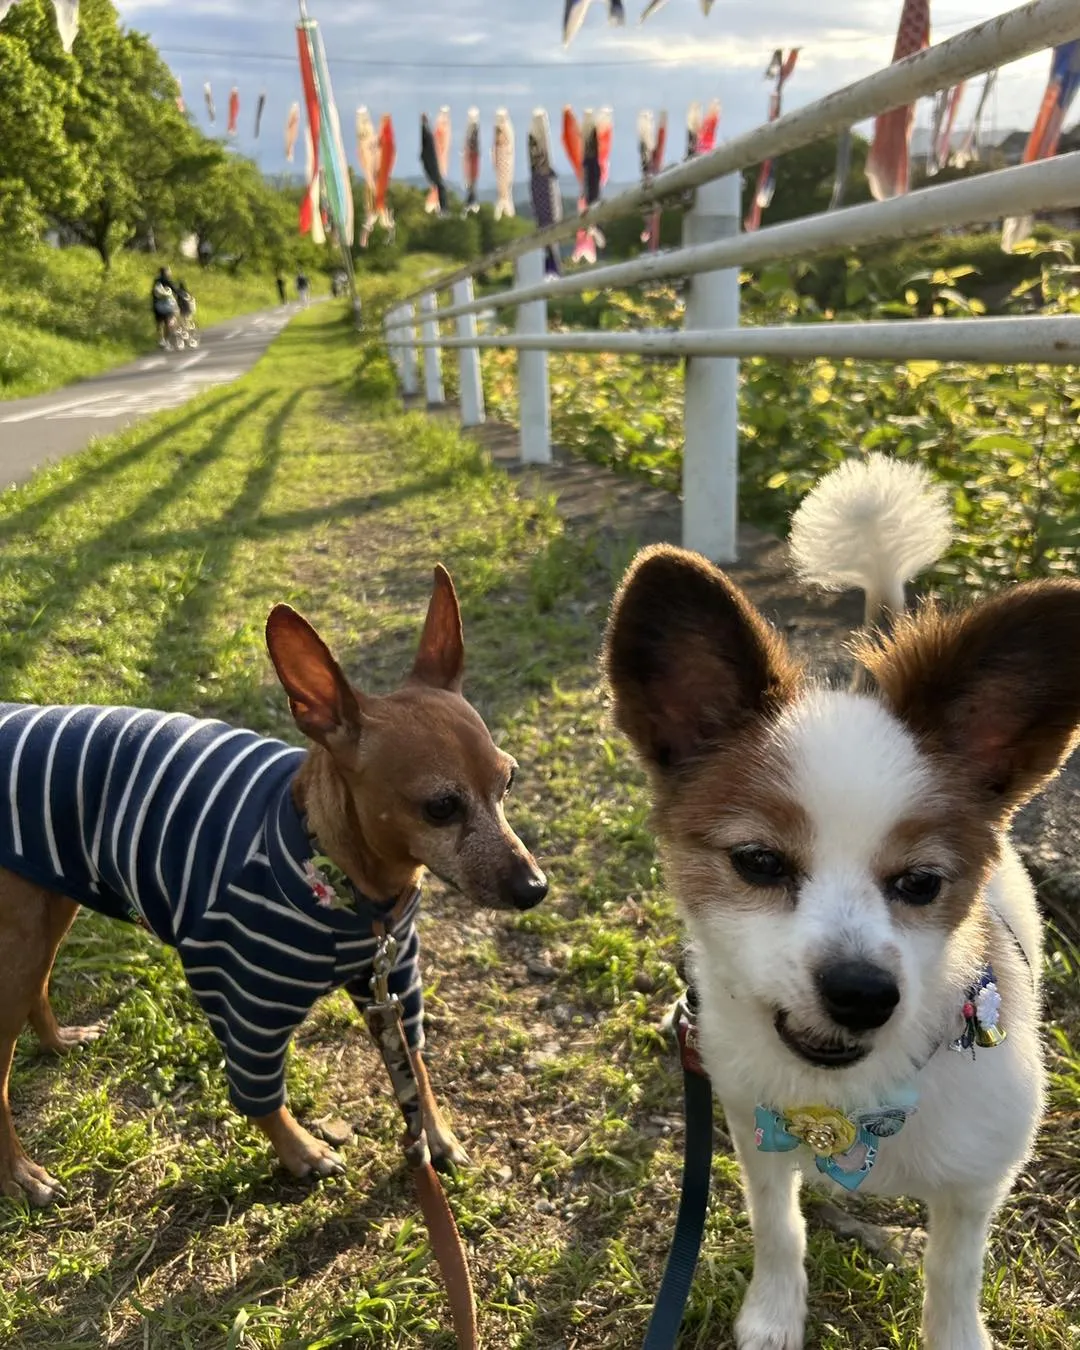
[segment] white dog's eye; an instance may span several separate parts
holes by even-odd
[[[729,852],[732,865],[742,879],[755,886],[772,887],[784,885],[796,876],[796,867],[784,855],[774,850],[754,844],[734,846]]]
[[[939,896],[944,879],[937,873],[925,868],[915,868],[889,879],[885,884],[890,897],[912,905],[927,905]]]

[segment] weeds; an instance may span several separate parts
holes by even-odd
[[[300,316],[244,379],[68,459],[0,498],[0,697],[44,700],[130,702],[220,716],[296,740],[262,643],[269,605],[287,599],[316,621],[362,689],[387,690],[409,666],[436,559],[450,566],[464,603],[468,694],[521,768],[508,813],[553,880],[550,900],[520,920],[474,910],[431,884],[421,922],[432,1077],[473,1159],[448,1191],[472,1255],[487,1350],[626,1350],[640,1343],[674,1221],[681,1136],[678,1071],[657,1029],[676,988],[679,930],[653,853],[644,780],[609,721],[595,661],[608,601],[631,547],[586,524],[565,528],[542,484],[528,496],[450,425],[399,412],[387,394],[385,356],[374,343],[357,350],[349,324],[327,305]],[[19,1043],[13,1085],[15,1116],[28,1150],[68,1184],[69,1202],[50,1212],[0,1208],[0,1342],[23,1347],[278,1350],[337,1346],[450,1350],[446,1304],[396,1145],[401,1122],[362,1029],[343,994],[324,1000],[298,1034],[288,1073],[292,1106],[309,1125],[335,1114],[353,1126],[345,1176],[315,1186],[282,1176],[262,1139],[228,1107],[219,1052],[171,954],[138,930],[83,914],[60,956],[53,988],[62,1017],[112,1016],[106,1036],[70,1063],[41,1060],[30,1036]],[[1061,946],[1050,963],[1052,1106],[1036,1158],[995,1231],[987,1307],[996,1333],[1038,1350],[1068,1345],[1078,1282],[1075,1120],[1080,1091],[1074,952]],[[918,1316],[918,1280],[818,1231],[809,1255],[813,1345],[913,1347]],[[721,1132],[707,1240],[682,1343],[725,1345],[752,1265],[751,1241],[734,1163]],[[875,1214],[911,1225],[914,1208],[884,1204]],[[372,323],[391,283],[366,295]]]

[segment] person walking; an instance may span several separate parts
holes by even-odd
[[[165,348],[170,321],[179,314],[179,304],[169,265],[164,264],[152,283],[151,302],[157,328],[159,346]]]
[[[301,271],[297,276],[296,283],[298,298],[305,309],[309,303],[309,282],[305,273]]]
[[[287,301],[287,291],[285,279],[279,272],[276,278],[276,283],[280,302],[283,306]]]
[[[179,308],[180,321],[183,327],[189,346],[198,346],[198,339],[194,317],[196,310],[196,302],[194,296],[188,289],[183,279],[177,279],[174,289]]]

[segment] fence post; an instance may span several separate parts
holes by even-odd
[[[683,493],[683,545],[717,562],[734,562],[737,557],[738,495],[738,359],[689,357],[685,377]],[[704,244],[739,233],[742,177],[735,172],[696,188],[693,207],[684,218],[683,245]],[[739,323],[739,269],[726,269],[690,278],[684,325],[686,329],[735,329]]]
[[[518,352],[520,448],[522,462],[550,463],[552,459],[550,437],[551,428],[547,352],[541,349]],[[519,335],[547,334],[547,303],[544,299],[519,305],[516,330]],[[544,254],[543,250],[525,253],[518,258],[516,265],[516,281],[519,286],[530,286],[542,282],[544,275]]]
[[[485,408],[481,374],[480,352],[478,348],[461,348],[459,368],[460,402],[461,419],[463,427],[472,427],[485,423]],[[475,297],[472,278],[466,278],[453,286],[453,300],[455,305],[471,303]],[[476,338],[477,326],[475,313],[460,315],[457,321],[457,334],[460,339]]]
[[[419,390],[415,341],[414,310],[412,304],[404,304],[397,313],[408,321],[407,327],[396,330],[399,336],[402,390],[405,396],[410,397],[417,395]]]
[[[395,307],[387,312],[384,318],[384,338],[389,356],[391,360],[400,383],[403,378],[403,371],[402,350],[400,344],[400,331],[390,327],[401,315],[400,307]]]
[[[424,346],[423,353],[426,400],[429,406],[442,405],[445,401],[441,362],[441,351],[440,347]],[[438,298],[434,290],[423,294],[420,304],[422,317],[422,336],[425,342],[438,341],[438,320],[434,317],[438,307]]]

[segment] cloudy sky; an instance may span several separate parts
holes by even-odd
[[[626,0],[628,23],[623,29],[608,26],[606,0],[595,0],[569,52],[561,44],[562,0],[308,0],[309,13],[321,23],[343,126],[350,129],[357,104],[392,114],[397,132],[399,174],[418,174],[418,114],[449,104],[455,133],[454,176],[458,175],[461,130],[471,103],[482,109],[485,182],[492,177],[487,151],[494,108],[506,105],[520,134],[534,105],[547,106],[554,128],[564,106],[611,106],[616,114],[612,180],[627,181],[637,175],[636,118],[640,107],[668,108],[680,146],[687,102],[718,97],[723,105],[721,134],[730,137],[764,121],[769,89],[762,75],[774,47],[802,47],[797,70],[785,90],[785,111],[806,103],[889,63],[901,0],[717,0],[706,19],[697,0],[672,0],[643,26],[636,21],[647,0]],[[204,81],[212,82],[221,131],[231,86],[238,86],[241,98],[240,149],[257,157],[266,173],[285,169],[283,134],[288,107],[300,94],[295,52],[296,0],[116,0],[126,24],[150,35],[181,80],[188,105],[209,130],[201,93]],[[1031,127],[1045,84],[1050,54],[1042,53],[1004,68],[988,111],[987,128]],[[933,39],[942,40],[1010,6],[981,0],[933,0]],[[253,140],[254,103],[265,89],[267,102],[260,141]],[[958,123],[962,126],[978,98],[978,80],[968,90]],[[918,115],[925,126],[930,110],[924,102]]]

